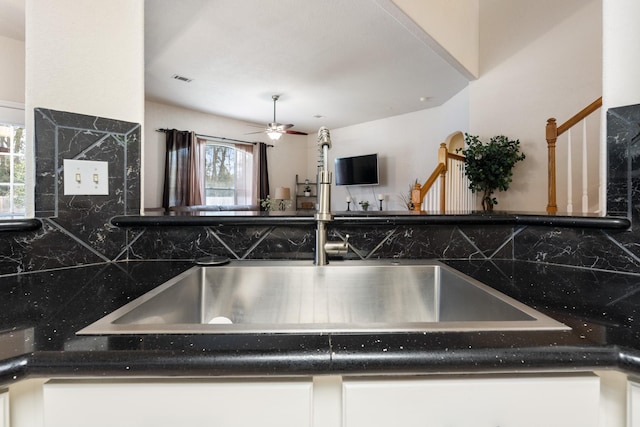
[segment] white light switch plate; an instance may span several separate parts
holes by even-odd
[[[108,182],[108,162],[64,159],[63,163],[64,171],[64,175],[63,179],[65,195],[109,195]]]

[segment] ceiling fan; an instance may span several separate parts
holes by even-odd
[[[281,124],[276,121],[276,104],[279,98],[279,95],[272,95],[273,103],[273,122],[269,123],[266,128],[262,131],[258,132],[252,132],[249,134],[260,133],[266,133],[271,140],[275,141],[279,139],[284,134],[305,135],[309,134],[302,132],[289,129],[295,125],[291,124]]]

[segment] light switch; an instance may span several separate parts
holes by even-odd
[[[65,195],[109,195],[108,182],[108,162],[102,161],[94,161],[80,160],[64,159],[63,164],[64,172],[63,179]]]

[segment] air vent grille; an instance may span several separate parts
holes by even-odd
[[[172,75],[172,78],[180,81],[187,82],[187,83],[192,81],[192,79],[187,77],[176,74]]]

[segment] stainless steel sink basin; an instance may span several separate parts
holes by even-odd
[[[194,267],[78,332],[78,334],[251,333],[354,332],[520,330],[562,330],[568,327],[443,264],[433,261],[407,261],[398,262],[384,261],[339,261],[318,268],[307,261],[236,261],[226,265],[211,267]]]

